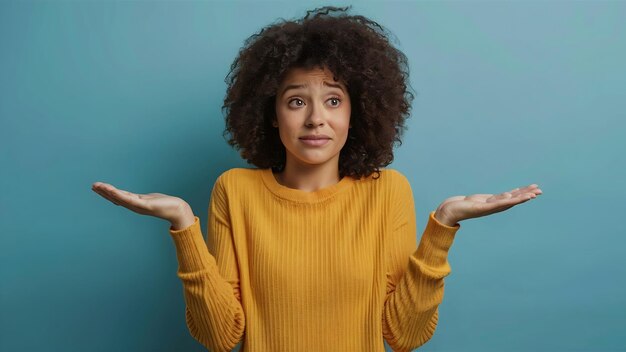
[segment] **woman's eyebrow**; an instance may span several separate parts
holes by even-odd
[[[309,86],[306,84],[291,84],[286,86],[283,90],[281,94],[281,96],[285,94],[288,90],[293,89],[297,89],[306,88]],[[331,87],[340,89],[341,91],[345,93],[341,85],[324,81],[323,80],[323,85],[328,86],[326,87]]]
[[[281,94],[281,96],[285,94],[288,90],[295,89],[307,88],[306,87],[308,86],[305,84],[299,84],[301,85],[295,84],[290,84],[292,85],[287,85],[283,90]]]
[[[340,84],[331,83],[324,81],[323,83],[325,86],[337,88],[341,90],[343,93],[343,89]]]

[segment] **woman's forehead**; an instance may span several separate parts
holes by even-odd
[[[324,81],[329,82],[333,82],[340,83],[336,78],[332,71],[325,67],[321,68],[319,67],[309,68],[295,67],[288,70],[285,74],[280,86],[284,86],[292,84],[296,84],[305,85],[309,82],[313,84],[322,84]]]

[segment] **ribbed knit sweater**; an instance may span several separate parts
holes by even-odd
[[[447,257],[460,223],[452,227],[439,222],[431,211],[418,247],[416,235],[416,218],[412,189],[406,177],[397,170],[382,168],[378,179],[372,175],[359,179],[344,177],[336,184],[311,192],[290,188],[279,184],[271,169],[233,168],[222,173],[215,182],[210,198],[206,241],[198,218],[187,228],[169,231],[175,245],[179,265],[177,273],[183,284],[186,323],[192,336],[211,351],[230,351],[241,341],[241,352],[385,351],[383,337],[394,351],[411,351],[426,342],[433,336],[438,320],[438,307],[444,296],[444,279],[451,271]]]

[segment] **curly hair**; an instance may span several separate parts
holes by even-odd
[[[280,139],[278,130],[271,125],[276,116],[275,107],[276,92],[288,70],[295,67],[309,69],[315,67],[327,67],[339,81],[345,82],[352,103],[351,120],[352,126],[345,144],[340,152],[339,163],[340,177],[349,176],[359,178],[375,173],[380,176],[380,168],[389,165],[393,160],[393,149],[395,144],[402,145],[401,137],[406,129],[405,120],[409,117],[413,95],[408,89],[409,68],[406,56],[389,42],[388,35],[389,31],[377,23],[363,16],[345,14],[351,6],[342,8],[327,6],[308,11],[305,17],[290,22],[281,18],[247,39],[232,64],[225,80],[228,86],[222,109],[225,114],[226,128],[223,134],[225,139],[230,132],[228,144],[235,148],[247,162],[261,168],[284,169],[286,160],[286,150]]]

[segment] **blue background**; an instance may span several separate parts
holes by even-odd
[[[244,39],[276,19],[302,17],[306,10],[328,3],[141,1],[103,2],[1,2],[0,3],[0,175],[1,281],[0,351],[200,351],[204,348],[192,338],[185,325],[182,285],[176,276],[177,260],[166,222],[115,206],[91,190],[92,182],[103,181],[136,193],[158,192],[179,196],[191,204],[205,232],[211,186],[220,173],[232,167],[251,167],[222,138],[224,123],[220,108],[225,92],[224,78]],[[352,12],[373,18],[393,32],[410,62],[412,87],[417,92],[408,129],[391,167],[404,172],[413,186],[420,237],[430,212],[448,196],[500,192],[537,182],[545,194],[504,212],[464,221],[450,252],[451,273],[448,277],[437,330],[422,351],[626,351],[626,231],[620,222],[625,210],[626,44],[626,1],[486,2],[354,2]]]

